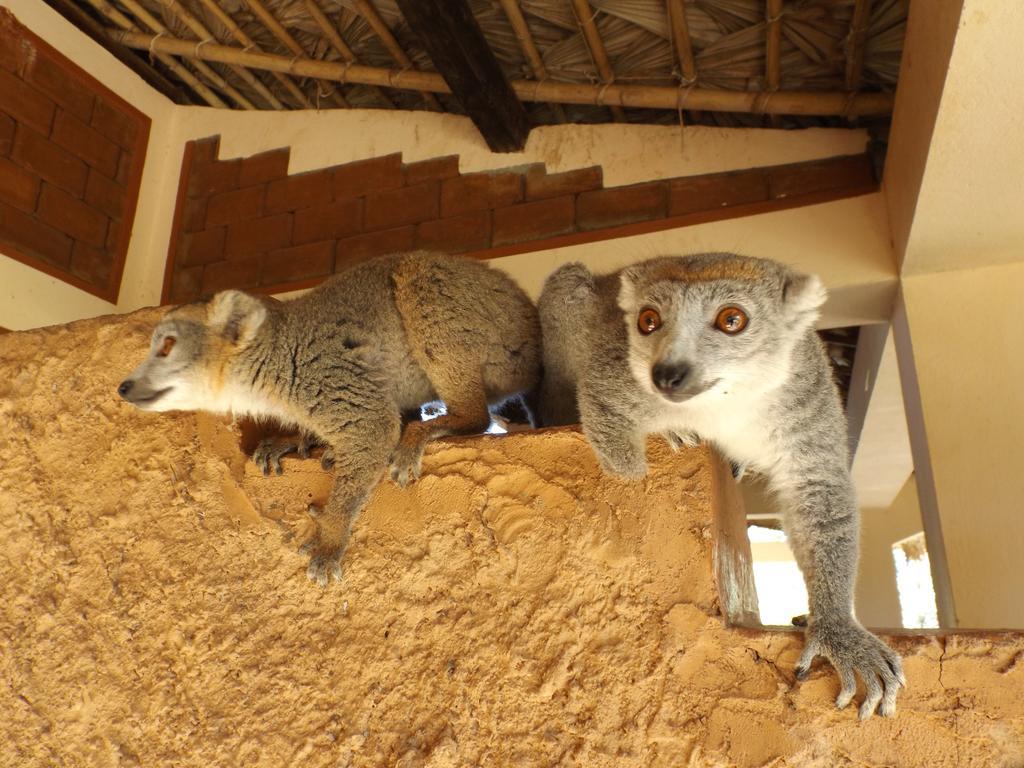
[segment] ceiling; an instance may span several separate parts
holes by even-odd
[[[909,0],[407,0],[47,0],[55,8],[122,58],[131,56],[134,68],[178,103],[241,109],[373,108],[438,110],[471,116],[495,150],[503,139],[492,140],[488,123],[505,123],[514,143],[535,125],[569,122],[701,123],[706,125],[796,127],[858,124],[885,128],[899,71]]]

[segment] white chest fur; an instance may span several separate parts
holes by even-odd
[[[770,396],[762,394],[752,397],[709,392],[684,403],[675,404],[663,400],[659,405],[657,418],[648,426],[649,432],[661,432],[694,433],[702,439],[712,442],[731,460],[754,469],[766,470],[775,464],[779,458],[769,419]]]

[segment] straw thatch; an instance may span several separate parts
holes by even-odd
[[[892,98],[855,98],[856,94],[892,93],[897,79],[909,0],[469,0],[487,42],[522,99],[528,83],[540,83],[548,101],[525,97],[532,122],[629,120],[643,122],[693,121],[726,125],[761,125],[771,113],[777,125],[840,124],[859,114],[888,112]],[[461,110],[443,84],[414,74],[434,72],[433,65],[406,24],[394,0],[74,0],[91,11],[115,35],[197,96],[196,101],[230,108],[281,109],[350,107]],[[344,65],[332,69],[303,66],[310,61]],[[715,92],[733,92],[730,98],[706,98]],[[681,17],[673,23],[671,7],[682,8]],[[681,94],[672,100],[663,95],[668,87]],[[696,101],[709,105],[696,114]],[[241,54],[268,54],[257,60]],[[590,90],[560,86],[593,86]]]

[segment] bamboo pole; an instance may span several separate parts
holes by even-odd
[[[338,30],[331,22],[315,0],[305,0],[305,4],[312,17],[344,60],[350,63],[359,63],[354,52],[346,43]],[[371,89],[379,99],[385,103],[388,108],[394,108],[394,104],[384,93],[380,88],[372,87]]]
[[[270,32],[287,48],[298,58],[309,58],[308,54],[294,38],[279,22],[260,0],[245,0],[248,6]],[[349,106],[339,88],[321,78],[318,82],[318,94],[321,86],[327,89],[326,91],[338,106],[345,107]]]
[[[203,75],[215,86],[225,93],[242,108],[252,110],[256,108],[249,99],[240,93],[232,86],[218,73],[202,61],[194,61],[193,65],[199,73]],[[169,31],[166,26],[139,3],[135,0],[121,0],[122,4],[139,20],[157,34],[168,34]]]
[[[222,100],[204,83],[183,65],[176,61],[173,57],[153,51],[153,56],[166,66],[196,92],[210,106],[222,108],[228,108],[227,104]],[[145,36],[145,33],[139,33],[134,23],[120,11],[105,0],[88,0],[91,5],[103,16],[119,27],[122,31]]]
[[[525,80],[517,80],[510,83],[520,100],[534,102],[552,102],[638,108],[671,109],[683,108],[725,112],[805,115],[891,115],[894,101],[893,93],[870,93],[848,94],[843,92],[779,91],[771,95],[756,91],[731,91],[695,88],[687,91],[674,87],[625,84],[597,85]],[[212,43],[199,45],[195,42],[122,30],[110,30],[110,39],[134,49],[155,51],[307,77],[401,89],[447,94],[451,91],[438,73],[412,70],[398,70],[260,53]]]
[[[846,63],[845,84],[848,91],[855,92],[859,89],[862,73],[864,49],[870,22],[871,0],[856,0],[846,47]]]
[[[522,51],[530,65],[534,77],[538,80],[547,80],[548,72],[521,10],[518,0],[500,0],[501,4],[519,42]],[[559,122],[566,122],[567,118],[562,105],[558,104],[552,105]]]
[[[399,66],[406,70],[415,70],[414,64],[401,47],[397,40],[372,3],[367,0],[353,0],[353,5],[357,13],[363,17]],[[432,93],[424,90],[421,94],[423,99],[429,108],[436,111],[444,111],[440,103]]]
[[[605,84],[611,84],[614,80],[614,73],[608,58],[607,53],[594,20],[595,12],[587,0],[573,0],[573,5],[577,20],[582,30],[587,47],[593,59],[602,80]],[[621,107],[614,105],[610,107],[614,119],[618,122],[625,122],[625,115]]]
[[[767,0],[766,11],[766,89],[769,94],[779,91],[781,78],[780,69],[781,26],[782,0]],[[780,127],[781,121],[777,115],[770,115],[772,127]]]
[[[231,32],[233,37],[249,50],[263,52],[256,44],[219,5],[216,0],[201,0],[206,8]],[[313,108],[314,106],[299,87],[285,74],[278,72],[272,72],[272,74],[302,107]]]
[[[216,40],[216,38],[204,24],[176,0],[161,0],[176,18],[188,26],[195,35],[201,40]],[[246,68],[235,65],[227,65],[236,75],[247,83],[274,109],[282,109],[285,107],[264,84]]]

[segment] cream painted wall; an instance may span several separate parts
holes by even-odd
[[[163,188],[169,178],[176,179],[171,184],[176,188],[177,172],[172,165],[171,148],[178,145],[173,128],[175,117],[173,104],[40,0],[2,0],[19,21],[152,119],[152,124],[135,225],[128,253],[118,304],[109,303],[0,254],[0,325],[15,330],[68,322],[76,319],[132,309],[156,302],[159,297],[158,277],[154,276],[154,252],[166,253],[166,245],[152,225],[165,204]]]
[[[1021,469],[1024,422],[1024,360],[1021,339],[1014,326],[1017,311],[1024,305],[1024,263],[907,277],[902,284],[936,498],[959,627],[1024,627],[1024,570],[1020,567],[1024,542],[1024,473]]]

